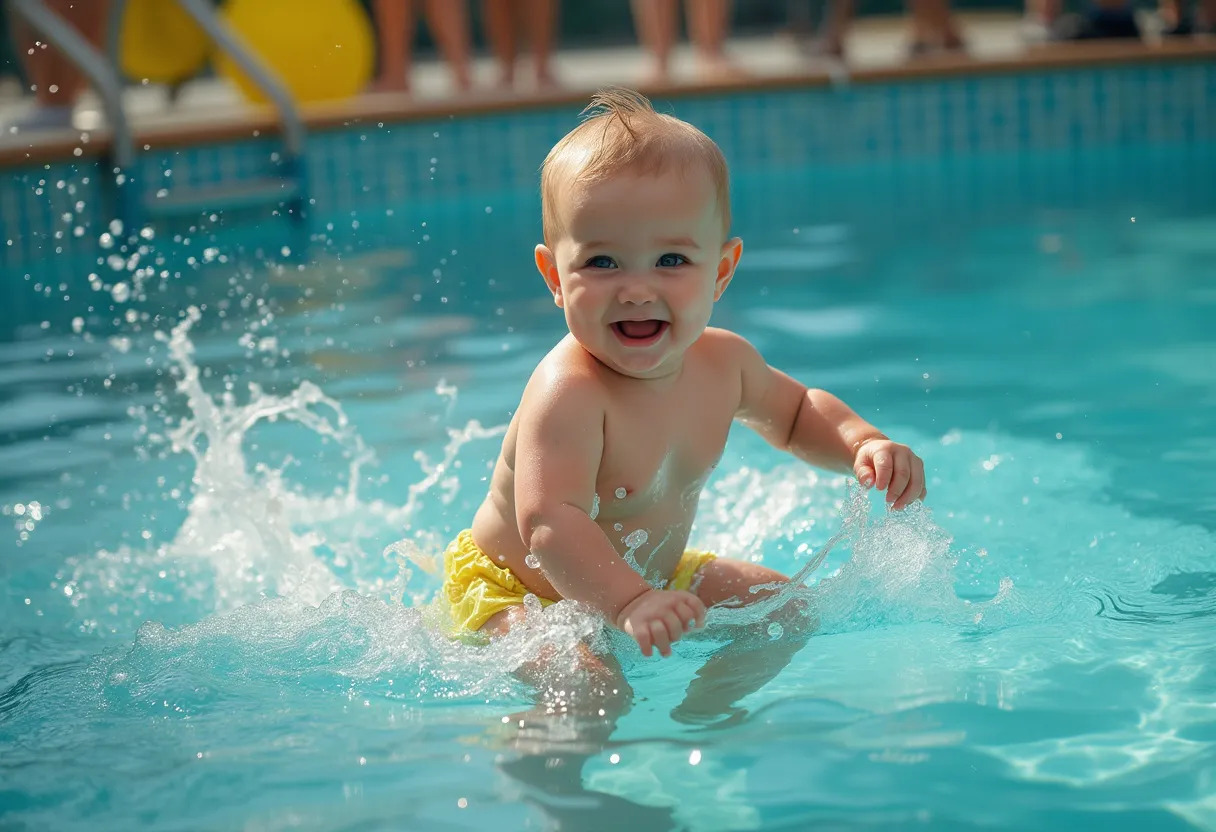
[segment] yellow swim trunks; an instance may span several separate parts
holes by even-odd
[[[464,530],[449,545],[444,554],[444,579],[442,595],[450,605],[452,621],[459,630],[477,631],[496,613],[516,605],[521,605],[529,591],[510,569],[496,565],[475,543],[470,530]],[[689,590],[696,574],[704,565],[716,558],[714,554],[691,549],[685,551],[666,588],[677,590]],[[555,602],[541,597],[542,605],[547,606]]]

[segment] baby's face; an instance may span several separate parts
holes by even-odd
[[[563,230],[552,250],[538,246],[538,263],[575,338],[601,362],[619,373],[638,378],[658,378],[679,370],[684,351],[704,332],[714,304],[730,280],[739,254],[738,240],[725,242],[712,179],[703,169],[647,175],[622,174],[598,183],[572,188],[559,207]]]

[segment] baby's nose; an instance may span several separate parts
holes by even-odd
[[[619,293],[619,299],[622,303],[639,304],[655,301],[655,294],[648,281],[641,279],[632,279],[624,282]]]

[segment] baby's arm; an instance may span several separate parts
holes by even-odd
[[[636,639],[645,656],[656,646],[662,655],[670,655],[670,646],[694,624],[704,623],[705,607],[692,593],[654,590],[617,554],[603,531],[589,516],[603,449],[604,418],[603,391],[593,380],[576,378],[536,379],[521,404],[516,447],[515,495],[517,524],[522,538],[551,584],[563,597],[588,603],[603,612],[615,625]]]
[[[741,395],[738,417],[776,447],[785,450],[814,465],[832,470],[854,472],[862,484],[887,491],[887,502],[898,509],[926,496],[923,463],[907,446],[892,441],[835,396],[823,390],[811,389],[768,365],[753,346],[743,338],[732,333],[727,337],[741,369]]]

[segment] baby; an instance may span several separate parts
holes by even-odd
[[[742,240],[731,237],[727,164],[719,148],[700,130],[674,117],[657,113],[642,96],[619,90],[596,95],[583,122],[557,143],[544,161],[541,176],[544,243],[535,248],[535,263],[555,303],[564,313],[569,331],[534,370],[509,425],[486,498],[471,524],[446,551],[444,592],[457,627],[498,636],[523,618],[523,598],[531,592],[544,604],[570,598],[590,605],[637,642],[643,654],[669,656],[673,642],[703,623],[707,607],[732,599],[756,600],[749,587],[787,580],[769,568],[685,548],[702,489],[722,454],[732,422],[738,418],[774,446],[825,469],[853,472],[864,486],[885,490],[887,502],[897,510],[926,495],[923,462],[905,445],[893,442],[832,394],[807,387],[768,365],[747,339],[707,325],[740,260]]]

